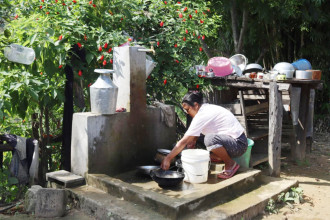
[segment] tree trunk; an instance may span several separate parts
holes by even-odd
[[[71,138],[72,130],[73,106],[73,71],[71,67],[67,66],[65,68],[66,77],[65,90],[65,95],[64,110],[63,117],[62,138],[63,136],[62,143],[61,156],[62,168],[65,170],[70,171],[71,169]]]
[[[231,10],[230,8],[231,18],[232,27],[233,37],[234,43],[235,53],[242,53],[243,49],[243,44],[247,27],[248,21],[248,8],[246,7],[244,7],[242,17],[242,22],[240,32],[239,29],[238,19],[237,10],[237,4],[236,0],[232,0],[231,3]]]

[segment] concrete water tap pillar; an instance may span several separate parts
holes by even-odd
[[[119,89],[118,91],[117,108],[126,108],[128,112],[136,111],[140,112],[146,110],[146,52],[142,51],[138,51],[144,47],[137,46],[132,47],[115,47],[113,53],[114,60],[113,66],[115,73],[113,76],[113,82],[117,85]]]

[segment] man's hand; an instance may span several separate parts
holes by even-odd
[[[170,166],[171,160],[167,155],[162,162],[161,164],[161,168],[164,170],[168,170]]]

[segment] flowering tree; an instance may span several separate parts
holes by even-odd
[[[176,1],[111,0],[88,1],[82,0],[33,0],[29,1],[17,0],[5,0],[5,5],[1,4],[2,9],[10,10],[6,34],[0,36],[1,47],[14,43],[33,48],[36,54],[36,60],[30,65],[24,65],[10,62],[0,53],[1,64],[0,69],[0,115],[2,119],[1,125],[2,129],[10,128],[13,132],[12,123],[22,122],[29,125],[28,128],[15,133],[21,135],[39,137],[44,159],[43,165],[47,168],[45,161],[54,149],[49,145],[50,137],[58,135],[62,120],[64,97],[64,84],[69,71],[73,71],[76,111],[89,110],[89,87],[95,80],[97,75],[93,72],[95,68],[104,68],[111,69],[113,61],[113,48],[124,44],[145,46],[147,48],[154,46],[156,55],[149,54],[158,64],[147,80],[148,101],[158,100],[176,105],[187,88],[203,88],[203,81],[191,69],[194,65],[199,64],[207,59],[207,49],[205,42],[216,33],[210,30],[215,30],[221,18],[211,14],[207,2],[201,0],[180,2]],[[50,169],[58,168],[58,163],[49,162]],[[6,120],[19,116],[20,120]],[[32,136],[31,127],[36,129]]]

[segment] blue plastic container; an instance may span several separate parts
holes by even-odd
[[[232,158],[234,161],[240,165],[240,167],[249,168],[250,161],[251,155],[251,151],[253,144],[254,146],[254,141],[248,138],[247,141],[248,139],[248,147],[245,153],[241,156],[236,158]]]
[[[292,63],[292,64],[296,70],[308,70],[312,69],[311,63],[308,60],[304,59],[300,59],[296,61]]]

